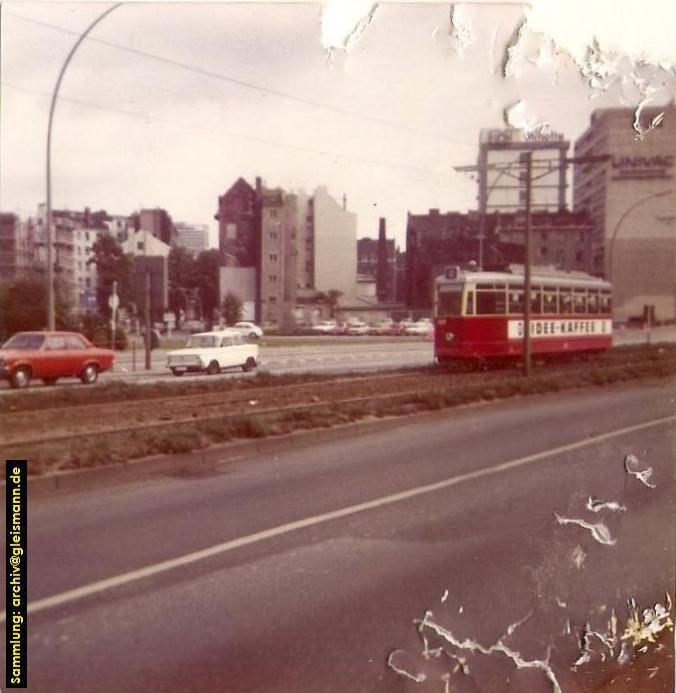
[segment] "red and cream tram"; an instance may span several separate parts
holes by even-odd
[[[524,309],[524,280],[523,267],[511,266],[508,271],[492,272],[448,267],[444,275],[437,278],[435,296],[435,356],[438,361],[500,359],[520,357],[523,353]],[[612,347],[611,286],[607,281],[579,272],[568,272],[541,267],[531,271],[531,305],[530,320],[531,354],[550,357],[581,352],[599,352]]]

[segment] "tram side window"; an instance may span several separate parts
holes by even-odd
[[[443,291],[439,293],[439,304],[438,309],[439,315],[444,315],[457,316],[461,315],[462,309],[462,293],[459,289],[455,291]]]
[[[541,286],[533,286],[531,292],[531,313],[536,314],[541,314]]]
[[[557,301],[557,296],[556,291],[545,291],[543,294],[543,314],[555,314],[558,312]]]
[[[573,294],[573,298],[574,314],[586,314],[586,290],[574,290]]]
[[[506,295],[505,290],[478,290],[476,293],[476,302],[477,314],[482,315],[504,314],[506,310]]]
[[[508,306],[508,312],[516,314],[523,314],[524,310],[524,292],[520,289],[516,290],[510,289],[508,292],[509,301]]]
[[[600,313],[609,314],[611,311],[611,294],[608,292],[601,292],[600,297]]]
[[[474,315],[475,311],[475,291],[468,291],[466,297],[466,315]]]
[[[598,314],[599,310],[599,295],[597,291],[589,290],[587,296],[587,312],[590,314]]]
[[[570,314],[573,312],[572,307],[572,290],[568,288],[560,288],[559,291],[560,313],[565,315],[566,314]]]

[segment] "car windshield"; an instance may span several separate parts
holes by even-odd
[[[34,334],[20,334],[13,335],[3,346],[4,349],[32,350],[41,348],[45,339],[44,335]]]
[[[190,337],[186,348],[209,348],[218,346],[218,337],[211,335],[194,335]]]
[[[246,328],[251,327],[251,324],[246,322],[237,322],[234,327],[239,328]]]

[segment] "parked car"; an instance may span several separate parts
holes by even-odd
[[[336,334],[338,330],[338,325],[336,320],[323,320],[312,326],[311,331],[316,334]]]
[[[262,329],[253,322],[244,321],[236,322],[232,329],[239,330],[244,336],[253,339],[259,339],[263,337],[264,333]]]
[[[368,334],[369,326],[365,322],[361,321],[348,321],[347,327],[345,333],[352,336],[359,336]]]
[[[415,322],[410,320],[402,320],[394,324],[392,330],[392,334],[399,335],[405,335],[408,328],[415,324]]]
[[[95,384],[100,372],[110,369],[114,363],[115,355],[112,350],[97,348],[82,334],[71,332],[19,332],[10,338],[0,349],[0,378],[8,380],[12,388],[26,388],[33,378],[41,379],[45,385],[54,385],[60,377],[78,377],[83,384]]]
[[[205,372],[211,375],[216,375],[229,368],[241,368],[245,372],[255,369],[258,364],[258,345],[246,342],[241,332],[233,328],[223,330],[199,333],[190,336],[186,347],[168,352],[167,357],[167,366],[175,376],[181,376],[188,372]]]
[[[434,326],[432,322],[429,318],[420,318],[418,321],[406,327],[405,332],[406,335],[417,336],[427,336],[431,335],[434,329]]]
[[[181,324],[182,329],[191,333],[195,333],[200,332],[204,330],[204,323],[200,320],[193,319],[184,320]]]
[[[369,334],[376,335],[388,335],[393,334],[394,327],[395,323],[390,319],[385,319],[373,323],[369,325]]]

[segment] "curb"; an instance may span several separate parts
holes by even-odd
[[[402,426],[446,418],[461,409],[480,406],[495,402],[478,402],[458,407],[414,414],[360,421],[324,429],[311,429],[258,439],[243,439],[182,454],[156,455],[118,464],[88,469],[68,471],[45,476],[29,477],[28,486],[30,497],[42,497],[96,488],[108,484],[115,484],[167,475],[191,474],[198,470],[215,470],[230,463],[260,454],[298,449],[320,443],[379,432]]]

